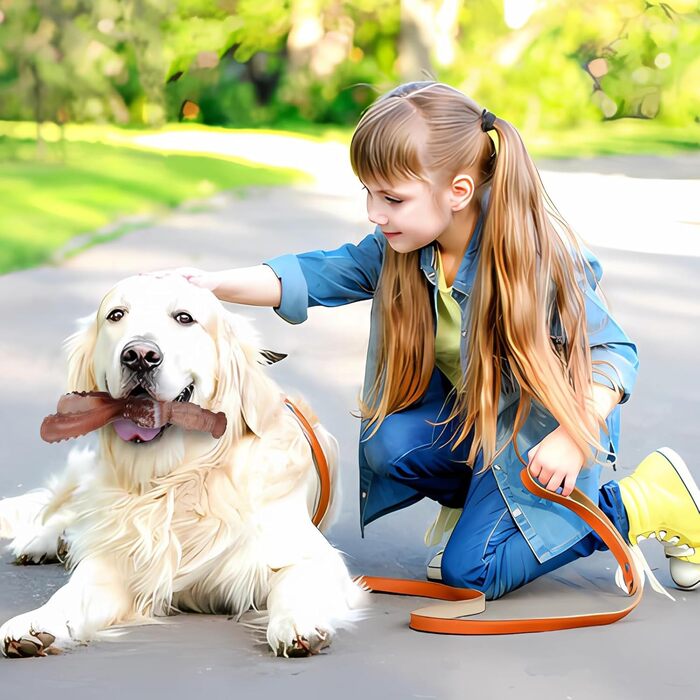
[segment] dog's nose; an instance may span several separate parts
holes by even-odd
[[[155,343],[143,339],[139,339],[129,343],[123,348],[120,359],[122,365],[133,371],[140,372],[150,371],[161,364],[163,359],[162,354],[159,348]]]

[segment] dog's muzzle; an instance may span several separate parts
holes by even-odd
[[[152,371],[162,363],[163,359],[163,355],[157,344],[146,339],[138,338],[126,344],[122,350],[120,357],[120,362],[123,367],[138,374],[142,374]]]

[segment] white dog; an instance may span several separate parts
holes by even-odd
[[[250,609],[268,609],[260,621],[273,652],[301,656],[328,643],[335,630],[361,617],[367,596],[361,584],[352,580],[339,552],[322,536],[338,510],[337,443],[302,402],[295,401],[314,428],[329,463],[333,487],[331,507],[318,530],[310,520],[320,487],[309,446],[296,419],[283,403],[283,394],[264,371],[265,357],[246,322],[228,313],[209,291],[195,287],[177,275],[163,277],[137,276],[121,281],[104,297],[96,315],[66,341],[69,368],[68,391],[107,391],[115,397],[146,392],[158,400],[190,400],[204,408],[225,412],[229,424],[221,439],[167,425],[158,431],[141,429],[123,420],[98,430],[99,449],[73,449],[64,474],[51,480],[48,487],[0,501],[0,537],[12,539],[10,549],[20,562],[56,559],[59,542],[66,542],[72,577],[45,605],[10,620],[0,628],[0,650],[6,655],[37,655],[97,638],[107,628],[141,622],[179,610],[240,615]]]

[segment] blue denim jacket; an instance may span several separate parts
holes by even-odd
[[[373,298],[382,266],[386,238],[378,227],[357,244],[346,244],[335,250],[284,255],[265,261],[281,280],[282,294],[276,313],[290,323],[300,323],[307,319],[307,309],[312,306],[336,306]],[[535,496],[526,490],[519,477],[522,466],[511,443],[500,454],[493,467],[498,486],[516,523],[541,563],[571,547],[590,531],[587,525],[568,509]],[[605,360],[613,366],[602,366],[615,381],[593,369],[594,382],[623,389],[622,403],[628,399],[635,382],[638,364],[636,348],[609,313],[595,289],[602,274],[601,265],[585,247],[584,252],[592,268],[595,278],[587,270],[586,299],[587,327],[593,360]],[[363,535],[365,525],[379,517],[400,508],[408,499],[415,500],[415,492],[396,482],[376,476],[368,466],[360,443],[359,456],[360,478],[360,518]],[[461,361],[465,368],[468,349],[467,326],[471,292],[477,268],[481,227],[480,219],[453,283],[452,293],[462,309],[462,326]],[[534,405],[517,439],[520,454],[526,458],[527,452],[558,425],[551,414],[538,404]],[[511,437],[519,395],[517,387],[504,386],[499,404],[497,428],[497,448]],[[379,327],[377,305],[373,303],[363,393],[365,397],[374,377]],[[596,502],[601,467],[595,463],[580,471],[576,486]],[[434,305],[437,293],[435,243],[421,249],[420,261],[421,269],[434,289]],[[613,463],[617,452],[619,436],[619,405],[607,419],[608,437],[601,430],[601,445],[608,438]],[[556,325],[551,331],[555,341],[564,342]],[[360,434],[364,435],[366,424],[363,420]]]

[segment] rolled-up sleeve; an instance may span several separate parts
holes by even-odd
[[[329,251],[319,250],[298,254],[289,254],[263,261],[274,271],[281,283],[281,304],[273,309],[279,316],[290,323],[297,324],[306,320],[309,306],[338,306],[370,298],[374,295],[382,266],[385,238],[380,231],[375,231],[357,244],[346,244],[337,249]]]
[[[602,267],[591,251],[583,246],[583,252],[592,269],[586,271],[587,283],[585,288],[587,328],[593,364],[593,382],[623,391],[620,403],[627,401],[634,387],[639,365],[636,345],[629,338],[610,313],[604,301],[599,294],[598,284],[602,276]]]

